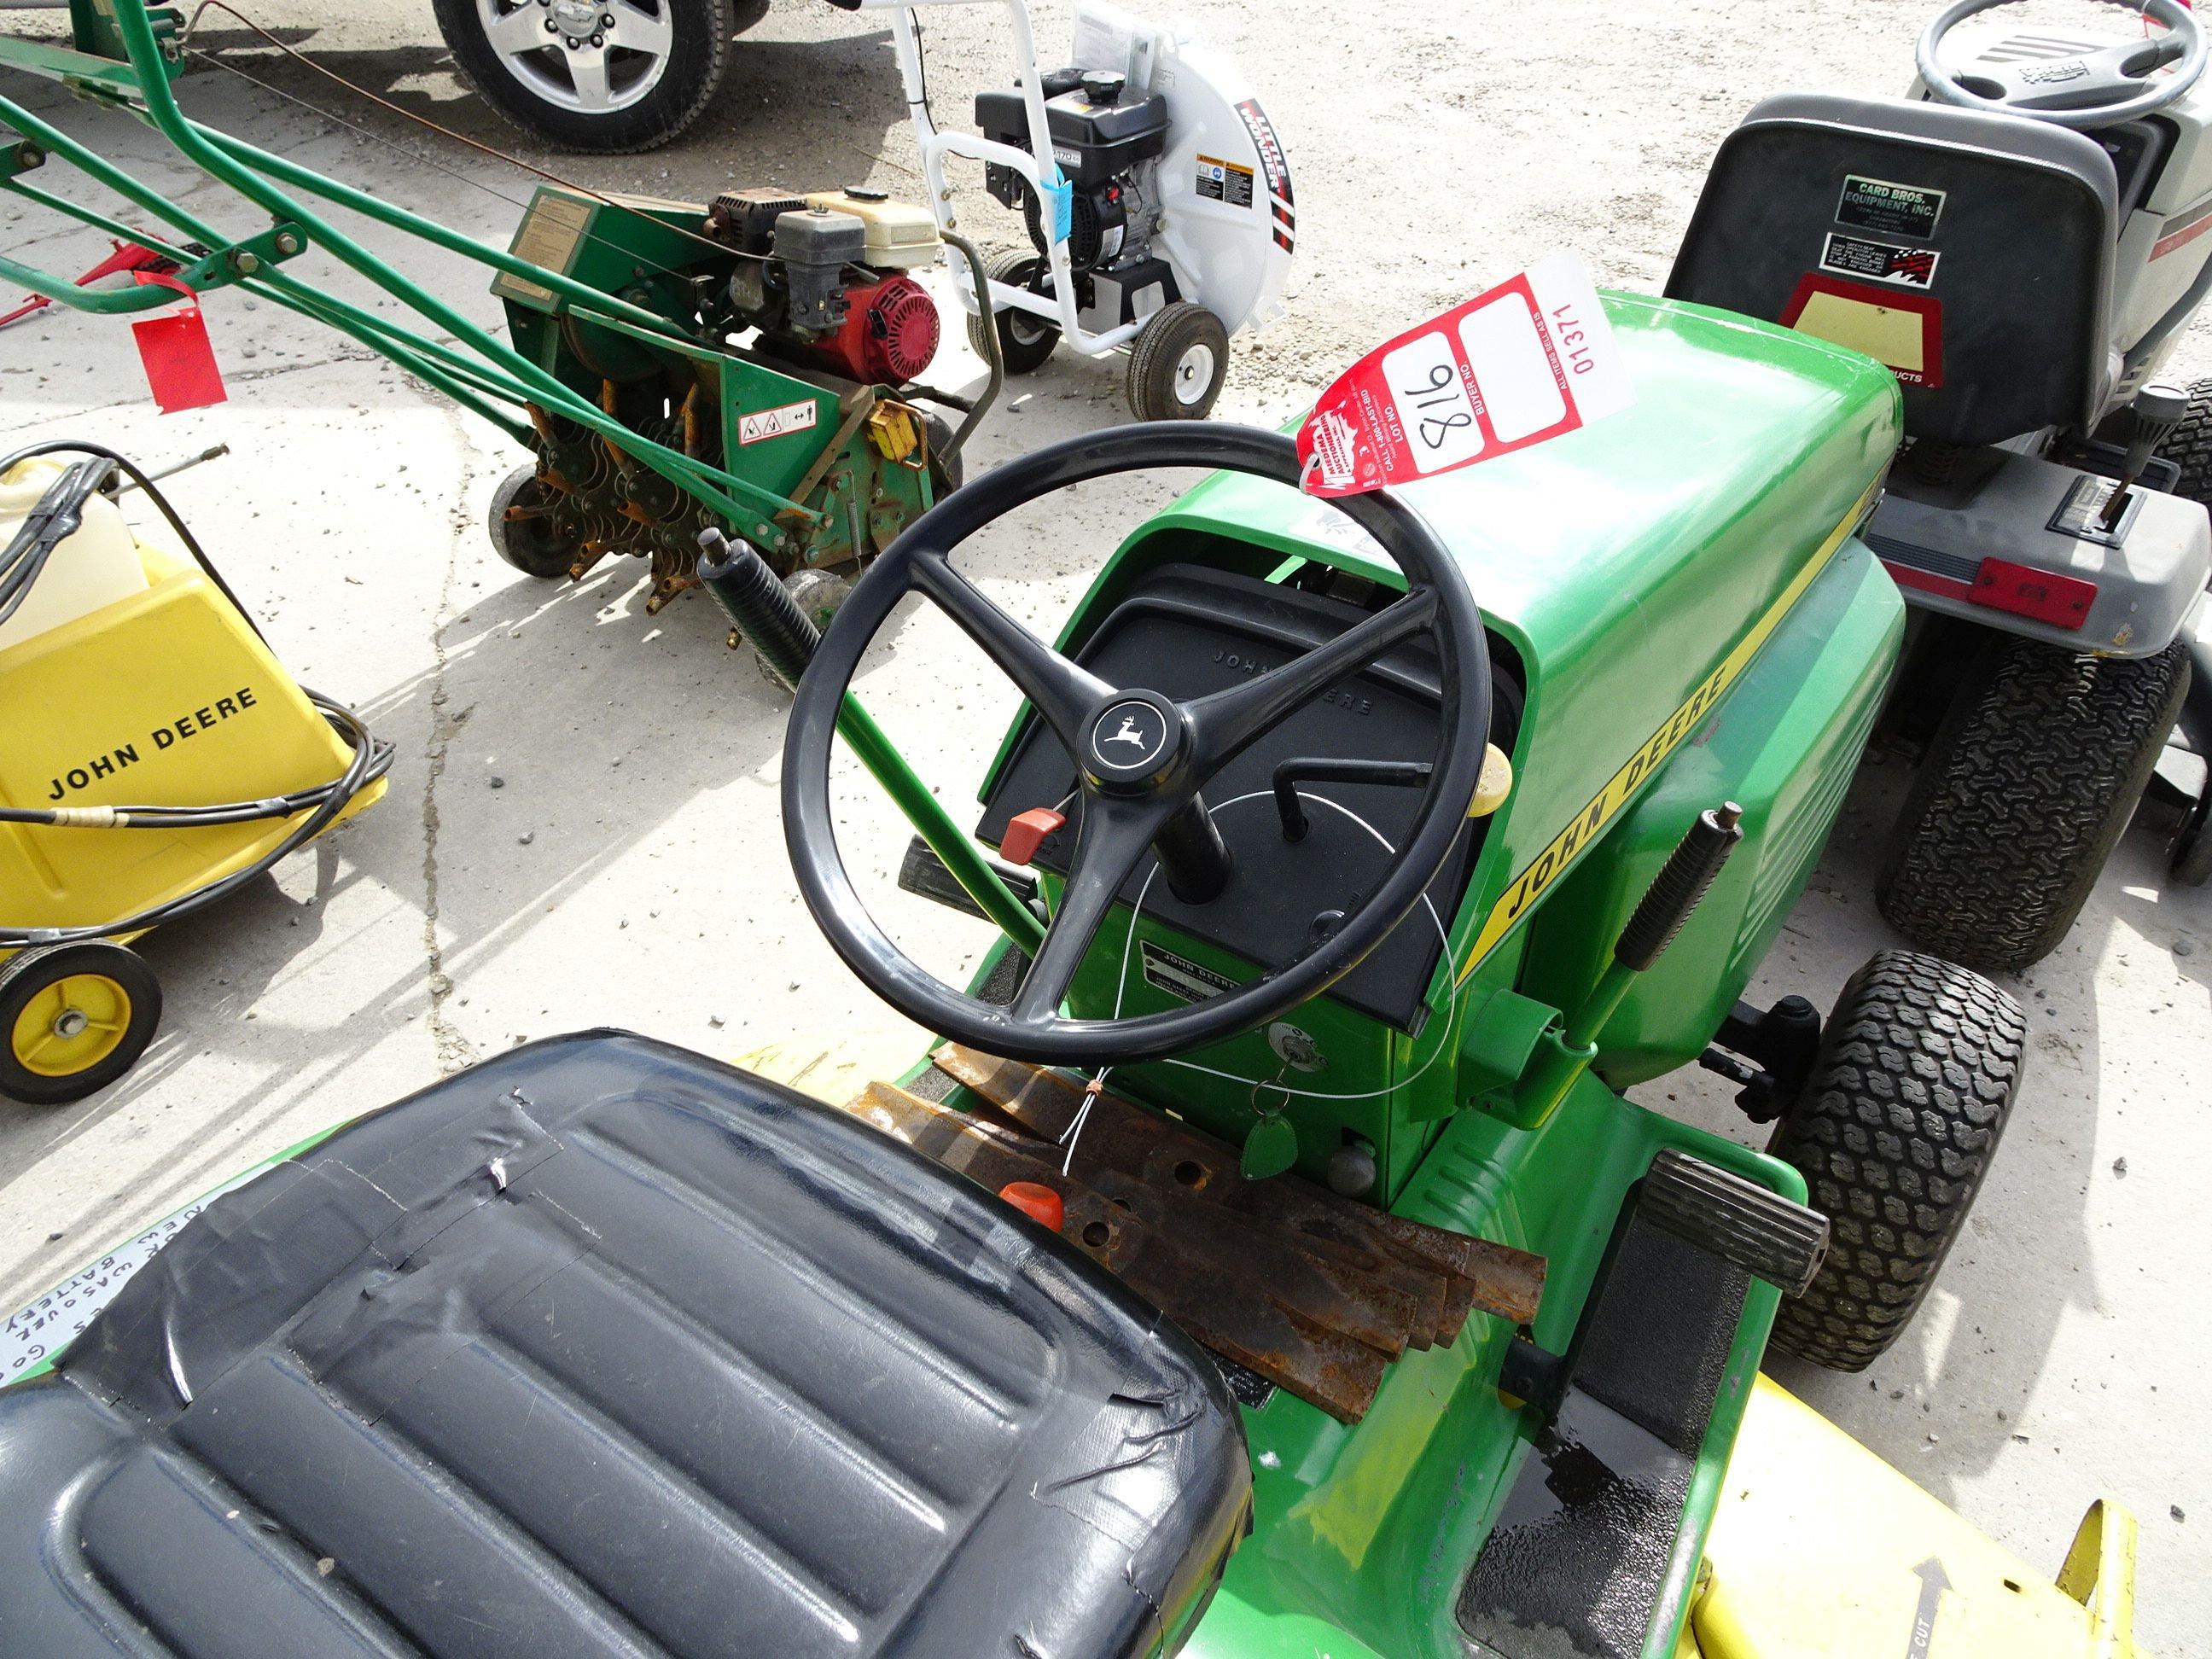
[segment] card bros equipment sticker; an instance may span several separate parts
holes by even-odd
[[[1562,436],[1634,402],[1629,377],[1586,268],[1573,257],[1561,254],[1388,343],[1352,365],[1320,398],[1297,439],[1308,495],[1342,495],[1401,484]]]
[[[1837,224],[1924,241],[1931,239],[1946,199],[1945,191],[1851,175],[1845,179],[1834,218]]]

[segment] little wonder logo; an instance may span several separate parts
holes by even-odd
[[[258,706],[258,698],[251,686],[246,686],[151,730],[146,740],[155,752],[165,750]],[[50,779],[49,801],[60,801],[140,762],[141,752],[137,741],[125,742]]]

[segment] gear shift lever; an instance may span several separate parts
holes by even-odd
[[[2168,435],[2186,411],[2188,395],[2185,390],[2170,383],[2151,382],[2140,388],[2132,401],[2134,430],[2126,452],[2120,483],[2106,503],[2101,517],[2102,527],[2109,532],[2119,522],[2130,493],[2159,444]]]

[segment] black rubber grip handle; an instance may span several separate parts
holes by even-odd
[[[788,686],[795,687],[819,643],[820,633],[759,554],[748,543],[732,541],[711,526],[697,536],[702,552],[696,574],[738,629],[771,669]]]
[[[1614,957],[1622,965],[1638,972],[1645,971],[1672,941],[1705,895],[1742,835],[1740,807],[1731,802],[1701,813],[1646,893],[1616,944]]]

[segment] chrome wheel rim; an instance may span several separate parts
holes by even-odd
[[[649,94],[665,75],[672,55],[672,0],[476,0],[478,21],[485,39],[507,74],[538,100],[588,115],[610,114],[630,107]]]

